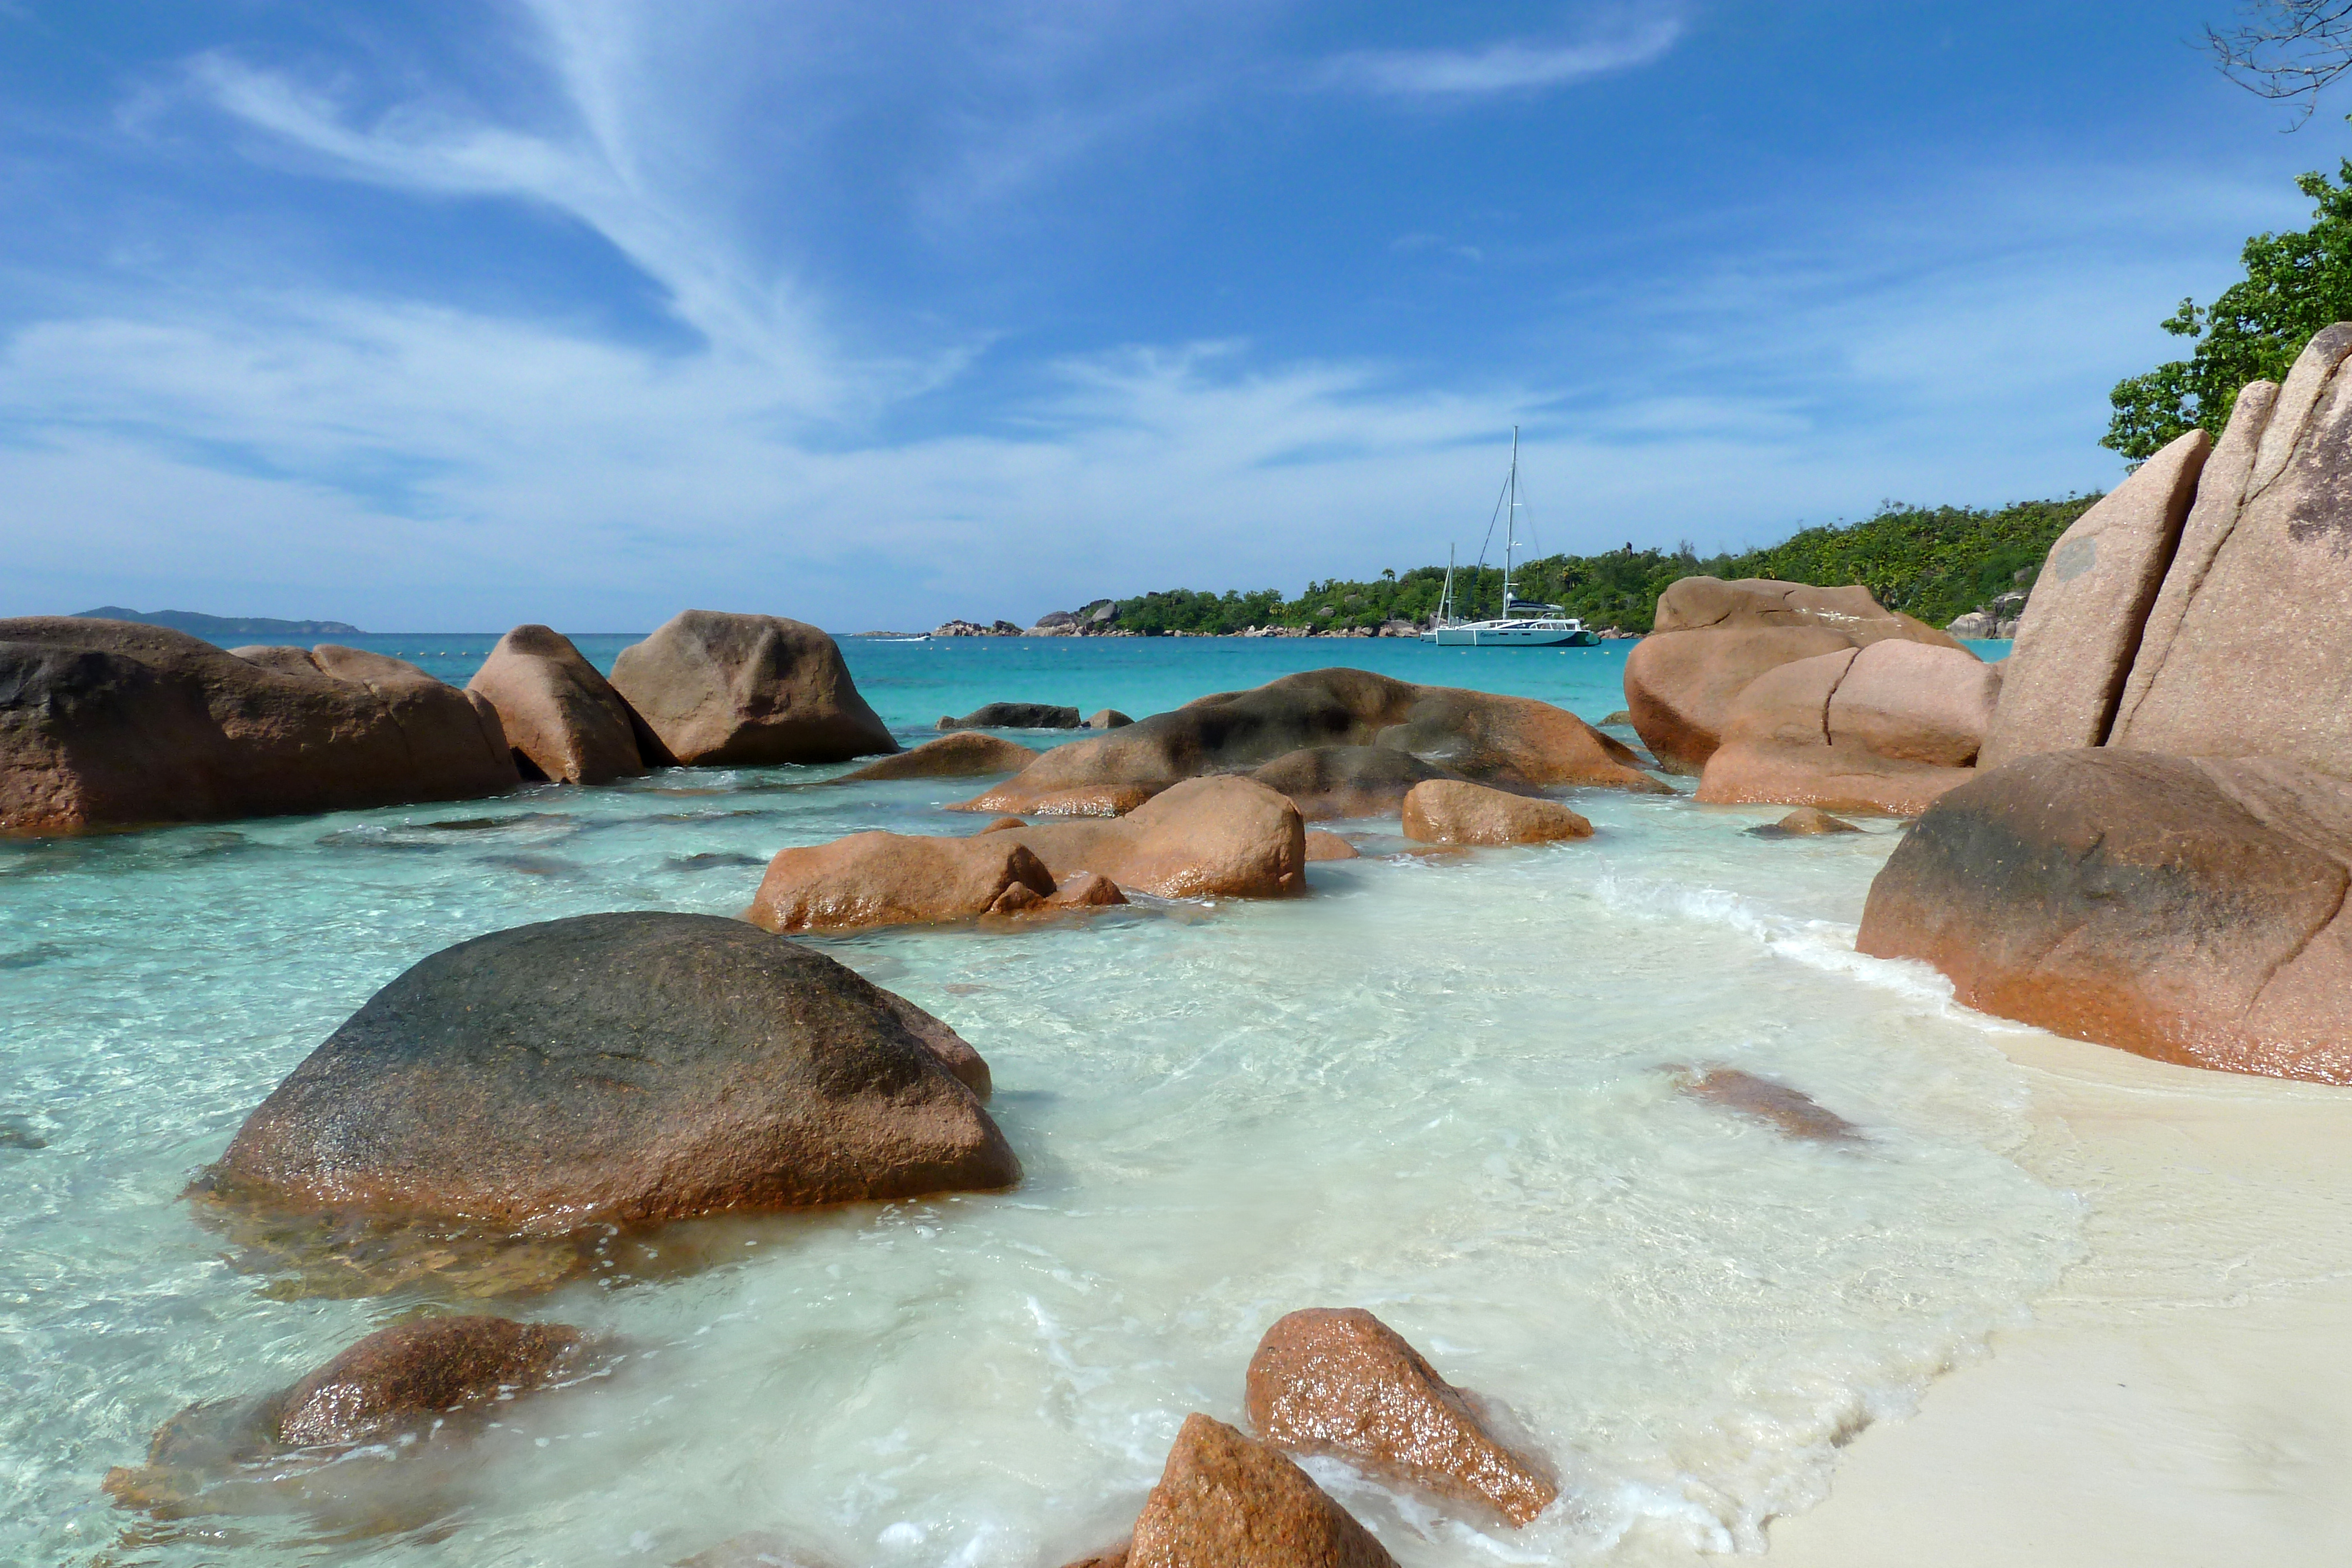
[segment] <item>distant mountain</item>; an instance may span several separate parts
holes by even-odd
[[[244,618],[224,617],[183,611],[142,612],[119,606],[103,606],[77,613],[75,618],[109,619],[159,626],[180,631],[208,640],[223,636],[249,636],[278,637],[362,634],[359,627],[335,621],[299,621],[256,617]]]

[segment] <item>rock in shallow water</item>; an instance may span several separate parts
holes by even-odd
[[[1019,1162],[976,1096],[904,1021],[907,1005],[827,957],[731,920],[671,913],[586,915],[498,932],[432,955],[378,992],[253,1113],[201,1186],[216,1200],[297,1210],[439,1216],[540,1231],[1010,1186],[1020,1178]]]
[[[465,689],[484,697],[497,709],[509,746],[543,779],[559,782],[593,784],[641,774],[673,760],[653,732],[565,637],[542,625],[528,624],[515,628],[503,636]]]
[[[1150,1494],[1124,1557],[1111,1557],[1129,1568],[1393,1568],[1393,1560],[1370,1533],[1286,1457],[1226,1426],[1197,1412],[1187,1416],[1158,1484]]]
[[[1381,746],[1458,776],[1528,786],[1582,784],[1656,792],[1667,788],[1640,770],[1634,752],[1565,711],[1532,699],[1409,684],[1360,670],[1328,669],[1286,676],[1249,691],[1216,694],[1093,738],[1053,748],[1011,780],[961,805],[965,810],[1077,815],[1122,811],[1184,779],[1262,767],[1304,748]]]
[[[1828,1110],[1800,1091],[1738,1069],[1717,1067],[1698,1073],[1685,1069],[1677,1073],[1684,1092],[1692,1098],[1770,1125],[1790,1138],[1830,1144],[1852,1143],[1861,1136],[1853,1124]]]
[[[1804,807],[1790,812],[1774,822],[1757,825],[1745,830],[1751,837],[1770,838],[1828,836],[1860,833],[1863,830],[1817,808]]]
[[[816,627],[776,617],[687,610],[616,658],[610,683],[649,726],[677,761],[693,767],[838,762],[866,755],[896,753],[901,748],[858,692],[835,640]]]
[[[2028,755],[1945,795],[1913,828],[1872,883],[1856,946],[1872,956],[1924,959],[1949,977],[1961,1003],[2055,1031],[2196,1066],[2341,1083],[2352,1081],[2352,786],[2288,762],[2178,758],[2108,747]]]
[[[521,781],[497,714],[487,700],[470,696],[400,661],[348,648],[240,650],[241,657],[174,630],[101,620],[51,617],[0,621],[0,834],[41,834],[164,822],[297,813],[496,795]]]
[[[1077,707],[1023,702],[997,702],[988,704],[960,718],[942,716],[936,727],[942,731],[984,728],[1074,729],[1083,727]]]
[[[1250,1420],[1266,1443],[1297,1453],[1335,1455],[1375,1472],[1444,1496],[1490,1506],[1517,1525],[1533,1521],[1558,1495],[1543,1467],[1499,1440],[1465,1393],[1445,1382],[1409,1343],[1368,1311],[1350,1309],[1307,1309],[1285,1315],[1267,1332],[1248,1366],[1246,1399]]]
[[[1252,771],[1248,776],[1292,800],[1307,821],[1385,817],[1397,812],[1412,788],[1427,780],[1460,778],[1450,770],[1391,747],[1377,746],[1335,746],[1303,748],[1287,754]]]
[[[1591,837],[1593,831],[1590,821],[1559,802],[1517,796],[1465,781],[1433,780],[1415,786],[1402,802],[1402,833],[1409,840],[1444,845],[1498,845],[1570,841]]]

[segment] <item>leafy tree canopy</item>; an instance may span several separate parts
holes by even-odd
[[[2206,308],[2186,298],[2163,329],[2195,341],[2191,354],[2117,383],[2110,395],[2116,413],[2102,444],[2137,462],[2150,456],[2181,434],[2201,425],[2219,439],[2241,388],[2255,380],[2282,380],[2311,337],[2327,326],[2352,318],[2352,159],[2347,159],[2336,182],[2321,172],[2303,175],[2297,185],[2315,204],[2315,222],[2305,230],[2256,235],[2241,253],[2247,275]]]
[[[2098,498],[2087,496],[2022,503],[1996,510],[1885,503],[1878,515],[1855,523],[1811,528],[1763,549],[1701,558],[1686,544],[1673,551],[1632,547],[1591,556],[1556,555],[1521,562],[1513,586],[1521,598],[1559,604],[1594,629],[1652,630],[1657,596],[1680,577],[1770,578],[1826,586],[1863,583],[1881,603],[1940,626],[2011,589],[2029,584],[2058,535]],[[1390,619],[1425,623],[1439,605],[1446,569],[1430,565],[1360,582],[1330,579],[1311,583],[1294,600],[1276,591],[1209,592],[1177,589],[1119,601],[1118,625],[1151,634],[1180,632],[1229,634],[1255,626],[1308,626],[1331,631],[1379,626]],[[1455,597],[1465,615],[1493,615],[1500,611],[1502,572],[1492,566],[1456,570]]]

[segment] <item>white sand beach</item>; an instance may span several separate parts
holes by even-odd
[[[2117,1051],[2021,1031],[2001,1043],[2035,1077],[2033,1134],[2020,1160],[2087,1202],[2087,1254],[2035,1308],[2032,1324],[1995,1335],[1990,1357],[1961,1365],[1930,1387],[1916,1417],[1866,1429],[1842,1456],[1826,1504],[1771,1526],[1771,1559],[1798,1568],[1967,1568],[2131,1564],[2133,1568],[2301,1567],[2352,1563],[2352,1362],[2344,1352],[2352,1316],[2352,1089],[2223,1074],[2152,1062]]]

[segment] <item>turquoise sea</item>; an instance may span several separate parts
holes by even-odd
[[[965,833],[964,781],[830,785],[844,768],[678,770],[599,789],[537,785],[499,800],[0,845],[0,1564],[664,1564],[746,1529],[783,1529],[846,1568],[1052,1568],[1122,1535],[1188,1410],[1240,1421],[1243,1367],[1267,1324],[1303,1305],[1370,1306],[1457,1381],[1498,1400],[1561,1476],[1562,1501],[1526,1531],[1503,1531],[1317,1460],[1313,1469],[1406,1564],[1663,1563],[1762,1549],[1766,1521],[1820,1500],[1840,1444],[1869,1421],[1900,1418],[1932,1377],[2024,1312],[2079,1248],[2080,1205],[2018,1167],[2024,1083],[1994,1042],[2003,1026],[1956,1008],[1935,976],[1851,951],[1862,899],[1895,834],[1769,841],[1743,831],[1778,812],[1576,790],[1593,840],[1432,860],[1395,853],[1394,821],[1349,824],[1368,858],[1315,866],[1302,901],[1138,905],[1082,925],[1018,931],[898,930],[820,946],[949,1020],[988,1057],[1027,1180],[1015,1191],[681,1229],[547,1291],[470,1303],[616,1335],[627,1355],[611,1378],[515,1405],[423,1501],[362,1524],[303,1511],[160,1521],[114,1509],[97,1484],[181,1407],[282,1387],[365,1332],[478,1289],[457,1265],[373,1296],[197,1225],[179,1194],[259,1100],[371,992],[427,953],[485,930],[597,909],[740,910],[775,851],[868,828]],[[1018,639],[888,643],[844,641],[867,699],[907,738],[993,698],[1148,711],[1328,663],[1548,698],[1595,720],[1619,706],[1624,644],[1570,652],[1441,650],[1396,640]],[[1720,1063],[1789,1083],[1859,1125],[1854,1145],[1806,1145],[1677,1092],[1673,1069]],[[462,682],[495,639],[434,634],[352,638]],[[413,1457],[378,1450],[349,1458],[398,1490]],[[579,639],[601,667],[630,639]]]

